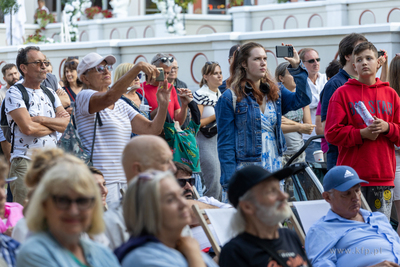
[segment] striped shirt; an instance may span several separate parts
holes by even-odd
[[[132,130],[131,126],[131,122],[138,113],[124,101],[120,99],[114,105],[114,109],[106,108],[99,112],[101,120],[103,124],[101,127],[97,123],[95,143],[93,153],[93,166],[97,168],[103,173],[107,184],[118,182],[127,183],[121,162],[121,157],[125,146],[130,140]],[[89,102],[92,95],[98,91],[87,89],[81,91],[76,98],[76,122],[78,127],[78,131],[84,148],[90,153],[93,138],[95,117],[95,113],[89,114]]]

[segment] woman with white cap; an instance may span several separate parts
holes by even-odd
[[[116,61],[115,57],[111,55],[103,57],[96,53],[90,53],[83,58],[77,69],[79,79],[84,83],[84,89],[76,97],[76,121],[81,140],[86,150],[93,153],[93,165],[104,174],[108,190],[107,203],[120,200],[120,189],[126,187],[126,180],[121,163],[121,156],[125,145],[129,142],[132,132],[136,134],[152,134],[157,135],[161,133],[166,117],[171,88],[167,88],[167,80],[160,84],[157,94],[159,109],[156,117],[151,121],[141,115],[120,98],[139,73],[143,71],[152,83],[159,74],[157,68],[145,62],[139,62],[109,88],[112,82],[111,77],[112,66]]]

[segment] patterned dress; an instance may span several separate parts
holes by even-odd
[[[271,172],[274,172],[282,168],[282,159],[279,155],[277,147],[277,142],[275,134],[275,130],[277,121],[277,115],[275,107],[275,102],[271,101],[266,102],[266,107],[264,113],[261,113],[262,144],[262,151],[261,162],[240,162],[237,167],[237,170],[241,169],[249,165],[257,165],[262,167]]]

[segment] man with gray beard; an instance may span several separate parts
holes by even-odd
[[[231,222],[234,230],[238,235],[226,244],[222,249],[219,262],[220,267],[231,266],[239,266],[243,267],[250,266],[259,267],[257,266],[307,267],[311,265],[302,247],[302,245],[296,233],[286,228],[279,228],[279,223],[290,216],[290,208],[287,203],[288,195],[280,190],[280,181],[294,173],[296,167],[288,167],[272,173],[258,166],[253,165],[244,168],[236,172],[232,177],[228,189],[228,197],[233,206],[237,208],[237,212]]]

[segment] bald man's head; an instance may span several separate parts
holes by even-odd
[[[166,141],[160,137],[151,135],[143,135],[132,138],[131,141],[126,146],[123,152],[122,158],[122,162],[126,178],[128,183],[134,177],[140,173],[150,169],[163,170],[161,171],[171,170],[174,174],[176,170],[172,160],[173,158],[171,150]]]

